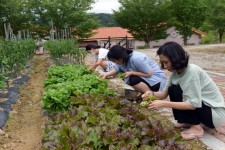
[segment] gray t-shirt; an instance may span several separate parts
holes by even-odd
[[[176,73],[178,72],[173,72],[169,78],[165,87],[164,90],[166,93],[168,90],[169,86],[173,85],[177,85],[179,84],[183,92],[183,101],[187,102],[191,105],[196,108],[198,108],[202,107],[202,102],[206,105],[212,107],[212,111],[213,121],[215,127],[219,126],[221,123],[225,121],[225,104],[224,99],[221,93],[216,85],[206,72],[198,66],[193,64],[189,64],[187,68],[180,74]]]
[[[117,71],[121,71],[126,72],[131,71],[142,72],[148,74],[150,71],[151,70],[153,71],[153,75],[152,76],[147,78],[143,77],[140,78],[144,79],[147,83],[149,83],[150,86],[154,86],[155,84],[159,83],[163,80],[166,81],[166,78],[164,73],[163,70],[161,70],[159,66],[155,61],[151,59],[145,54],[140,52],[134,51],[129,55],[129,59],[127,65],[123,64],[124,65],[116,65],[118,66]],[[125,79],[126,84],[127,83],[129,83],[129,77]],[[164,86],[163,87],[164,89]]]

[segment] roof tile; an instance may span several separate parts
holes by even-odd
[[[105,39],[109,37],[110,35],[110,38],[123,38],[127,36],[129,38],[133,38],[133,36],[127,31],[129,30],[119,27],[103,27],[93,30],[93,32],[97,33],[95,34],[91,37],[88,39]]]

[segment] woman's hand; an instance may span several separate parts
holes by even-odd
[[[107,73],[102,73],[101,74],[100,73],[98,77],[100,78],[102,78],[106,79],[107,77]]]
[[[94,70],[90,67],[89,66],[88,71],[89,71],[93,72]]]
[[[111,72],[100,73],[98,77],[106,79],[107,77],[114,76],[117,74],[117,71],[113,69],[114,70],[109,71]]]
[[[153,110],[157,110],[162,107],[164,107],[164,101],[160,100],[156,100],[150,103],[148,108]]]
[[[153,92],[151,91],[147,91],[142,95],[142,99],[145,100],[149,100],[149,96],[152,96],[153,94]]]
[[[133,72],[125,72],[124,75],[125,79],[126,78],[130,76],[133,75]]]

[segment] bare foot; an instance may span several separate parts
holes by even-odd
[[[204,132],[203,127],[202,129],[201,125],[192,125],[191,124],[190,129],[186,130],[180,133],[189,133],[187,134],[191,133],[198,134],[203,134]]]
[[[189,124],[183,123],[177,123],[173,126],[175,126],[175,128],[188,128],[192,125]]]
[[[224,134],[225,136],[225,121],[220,127],[216,128],[216,131],[221,134]]]
[[[204,131],[202,127],[200,126],[202,125],[191,125],[190,129],[186,130],[182,132],[181,131],[181,136],[182,136],[184,140],[190,140],[191,139],[203,137]]]
[[[202,138],[203,136],[203,134],[199,134],[187,133],[182,134],[181,132],[182,139],[183,138],[185,140],[189,140],[198,138]]]
[[[217,130],[216,131],[221,134],[225,135],[225,127],[220,127],[215,129]]]

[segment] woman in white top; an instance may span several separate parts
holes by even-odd
[[[171,72],[172,72],[163,91],[161,92],[154,92],[148,91],[141,96],[146,101],[148,96],[154,95],[160,99],[165,99],[169,94],[170,101],[157,100],[150,103],[148,108],[154,110],[163,107],[167,107],[172,108],[174,117],[177,122],[176,127],[191,127],[183,132],[181,132],[181,136],[186,140],[195,138],[202,137],[204,133],[201,123],[210,128],[217,128],[225,123],[225,104],[224,99],[221,93],[216,85],[206,72],[198,66],[193,64],[188,64],[189,56],[185,50],[178,44],[174,42],[167,42],[158,49],[157,54],[159,57],[161,62],[162,68],[166,69]]]
[[[108,72],[112,70],[113,69],[115,69],[116,64],[108,60],[107,55],[109,50],[93,44],[88,44],[86,47],[86,51],[89,53],[94,54],[95,60],[94,59],[94,63],[90,68],[91,70],[95,70],[98,66],[101,66],[102,67],[104,72]]]

